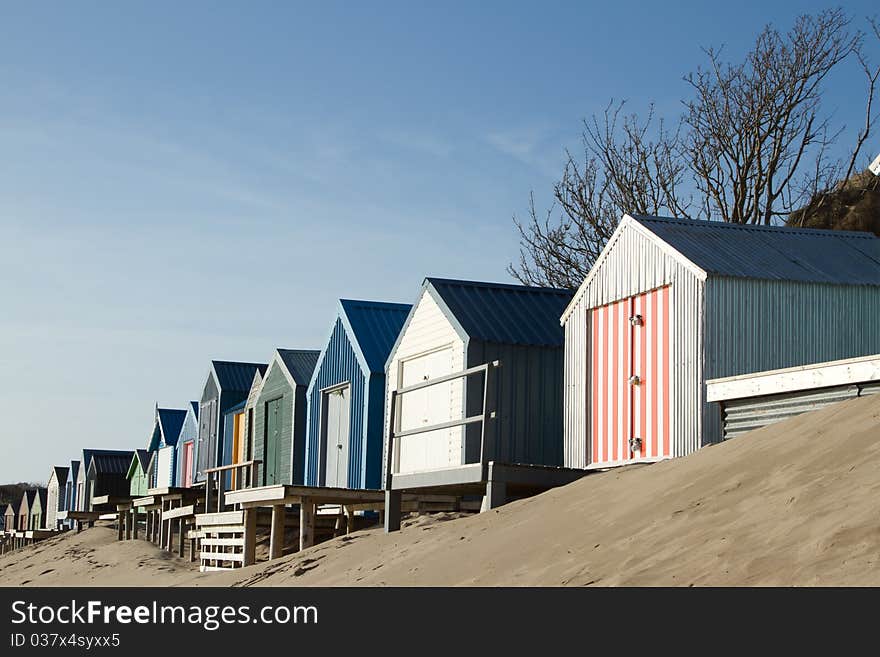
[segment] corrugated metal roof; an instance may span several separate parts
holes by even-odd
[[[466,333],[472,338],[494,343],[542,346],[559,346],[563,344],[564,334],[558,319],[572,298],[574,292],[570,290],[432,278],[427,278],[426,282],[434,289]]]
[[[40,488],[36,490],[37,495],[35,496],[39,498],[41,510],[47,510],[47,488]]]
[[[59,485],[65,484],[67,480],[69,472],[69,467],[65,466],[54,466],[53,469],[54,472]]]
[[[245,392],[249,391],[253,380],[254,372],[258,369],[263,375],[267,369],[267,364],[224,361],[216,361],[215,359],[212,363],[217,379],[218,384],[222,391],[240,391]]]
[[[385,362],[412,308],[410,304],[341,299],[340,304],[359,347],[371,372],[384,372]]]
[[[12,507],[14,515],[18,515],[20,509],[21,499],[15,500],[9,503],[5,511],[8,511],[8,507]]]
[[[151,457],[151,454],[148,450],[142,449],[135,450],[135,455],[141,468],[144,473],[147,471]]]
[[[157,408],[157,414],[158,416],[157,421],[159,422],[166,445],[172,446],[176,444],[177,440],[186,417],[186,411],[179,409]]]
[[[880,239],[867,232],[841,231],[733,224],[721,222],[698,221],[638,215],[632,218],[707,273],[731,277],[861,285],[880,285]]]
[[[315,350],[301,350],[279,349],[277,351],[285,367],[297,385],[308,385],[316,365],[320,352]],[[247,386],[244,390],[249,391],[253,382],[254,373],[252,372]],[[265,375],[265,368],[261,371],[261,375]]]
[[[199,402],[197,401],[190,401],[189,403],[192,411],[196,419],[197,420],[198,420],[199,412]]]
[[[72,460],[71,463],[69,476],[71,481],[75,483],[78,477],[79,470],[80,466],[80,461],[76,460]]]
[[[95,466],[95,471],[99,474],[116,474],[125,476],[134,455],[134,451],[117,451],[111,452],[95,453],[92,458],[92,462]]]

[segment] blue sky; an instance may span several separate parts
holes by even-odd
[[[577,148],[581,118],[602,110],[610,98],[627,99],[635,111],[654,101],[660,114],[675,116],[686,88],[680,77],[701,61],[701,46],[725,44],[732,57],[743,52],[766,21],[788,26],[797,13],[823,7],[813,3],[627,3],[290,3],[286,2],[0,3],[0,410],[2,417],[0,481],[47,480],[50,465],[67,463],[83,447],[132,449],[147,444],[154,404],[179,407],[200,395],[211,358],[267,361],[275,347],[321,348],[340,297],[412,302],[424,275],[503,281],[518,246],[510,216],[524,213],[530,190],[544,203],[564,162],[565,147]],[[863,81],[852,61],[829,81],[828,105],[840,122],[855,127],[862,117]],[[858,20],[875,11],[870,2],[847,6]]]

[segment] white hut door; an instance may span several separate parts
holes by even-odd
[[[325,393],[326,424],[325,428],[326,436],[326,477],[325,482],[326,486],[344,488],[348,487],[349,435],[350,427],[350,389],[348,385]]]
[[[399,459],[398,472],[411,472],[460,465],[462,460],[461,447],[461,430],[457,428],[427,432],[405,437],[396,442]],[[400,405],[400,430],[409,430],[437,424],[459,418],[453,416],[453,398],[456,384],[460,389],[460,382],[446,382],[405,394],[398,398]],[[399,388],[407,387],[452,373],[452,347],[424,354],[401,362]]]
[[[591,360],[593,385],[591,396],[591,464],[623,463],[635,459],[656,459],[670,456],[669,429],[669,290],[667,286],[592,310],[592,341]]]

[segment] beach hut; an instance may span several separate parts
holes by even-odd
[[[134,452],[123,450],[101,450],[85,449],[83,453],[77,484],[77,506],[79,511],[93,511],[92,499],[100,496],[129,497],[129,482],[126,477]]]
[[[10,502],[7,505],[3,515],[4,530],[8,532],[14,531],[17,527],[17,520],[21,503],[21,499]]]
[[[205,470],[216,467],[222,462],[223,417],[228,410],[247,398],[256,371],[265,372],[267,364],[220,361],[215,360],[211,362],[211,367],[199,404],[199,423],[198,444],[196,448],[197,456],[196,481],[203,481],[205,477]]]
[[[66,510],[67,481],[69,472],[69,467],[63,466],[56,466],[52,468],[47,486],[47,506],[45,512],[45,527],[48,529],[57,529],[57,522],[56,517],[58,512]]]
[[[305,435],[307,414],[306,403],[306,392],[319,355],[319,351],[277,349],[266,371],[257,400],[254,416],[253,459],[260,460],[255,483],[259,485],[288,484],[302,484],[304,480]]]
[[[133,455],[127,472],[126,477],[129,482],[129,494],[133,497],[145,497],[149,488],[148,479],[148,471],[151,458],[149,452],[144,449],[136,449]]]
[[[386,507],[386,530],[399,529],[399,496],[405,491],[444,490],[452,494],[485,493],[484,508],[493,508],[511,497],[527,495],[563,483],[582,475],[557,469],[562,465],[562,416],[563,332],[557,319],[571,299],[572,291],[515,285],[427,278],[386,362],[386,423],[393,422],[394,435],[388,464],[389,440],[385,440],[386,490],[392,494]]]
[[[245,434],[245,409],[247,400],[245,399],[230,409],[224,414],[223,453],[222,465],[229,465],[245,462],[244,455],[246,451]],[[236,489],[239,478],[236,471],[225,472],[225,490]]]
[[[23,492],[19,506],[16,527],[17,531],[26,531],[30,529],[30,510],[34,502],[36,495],[36,489],[28,489]]]
[[[177,442],[177,452],[176,459],[177,465],[176,486],[188,488],[192,486],[195,461],[195,449],[198,436],[198,420],[199,402],[192,401],[187,404],[186,413]]]
[[[77,483],[80,466],[80,461],[76,460],[71,460],[65,488],[65,505],[63,510],[69,512],[77,510]],[[74,525],[69,519],[63,521],[70,529]]]
[[[348,300],[339,300],[337,315],[333,322],[328,340],[320,355],[307,390],[308,414],[306,452],[306,485],[379,490],[382,486],[381,473],[385,387],[385,362],[412,307],[406,304]]]
[[[34,490],[34,496],[29,509],[28,530],[37,530],[46,528],[45,521],[46,517],[45,515],[47,507],[47,489],[41,487]]]
[[[149,482],[150,488],[165,488],[175,486],[176,465],[176,445],[187,414],[186,410],[180,409],[160,408],[156,406],[153,429],[147,450],[150,454],[153,462],[149,472]]]
[[[561,318],[565,331],[565,462],[568,467],[595,468],[681,456],[722,439],[719,409],[707,401],[705,380],[878,353],[880,346],[877,318],[880,314],[880,240],[866,233],[731,224],[628,215],[623,218]]]

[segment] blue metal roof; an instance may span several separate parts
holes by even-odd
[[[279,349],[277,351],[285,367],[297,385],[308,385],[314,371],[320,352],[315,350],[301,350]],[[253,372],[250,381],[246,390],[249,390],[253,381]],[[265,375],[265,368],[260,374]]]
[[[116,474],[125,476],[134,455],[134,451],[117,451],[110,453],[97,453],[93,455],[91,463],[94,464],[96,473],[101,474]]]
[[[859,285],[880,285],[880,239],[870,233],[862,232],[732,224],[721,222],[698,221],[638,215],[632,218],[698,267],[710,274],[743,278],[788,280],[810,282]]]
[[[196,419],[198,419],[199,413],[199,402],[197,401],[190,401],[189,404],[192,411]]]
[[[157,413],[158,416],[157,421],[159,422],[166,446],[175,446],[186,417],[186,411],[179,409],[158,408]]]
[[[570,290],[492,283],[464,281],[434,278],[427,278],[426,282],[437,294],[458,323],[469,337],[487,342],[507,344],[542,346],[562,346],[564,338],[564,332],[558,320],[575,293]]]
[[[221,361],[215,361],[212,362],[218,385],[222,391],[234,391],[249,392],[253,380],[255,371],[259,370],[264,375],[268,364]]]
[[[371,372],[384,372],[385,362],[412,308],[410,304],[341,299],[340,304],[353,334],[353,338],[357,343]]]
[[[71,481],[75,483],[77,481],[80,465],[80,461],[76,460],[71,460],[70,472],[69,477]]]

